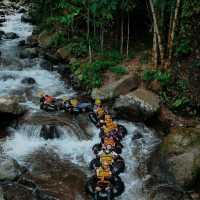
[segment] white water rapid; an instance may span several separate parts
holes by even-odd
[[[87,167],[90,161],[94,156],[91,149],[93,145],[99,142],[98,131],[91,123],[91,130],[93,133],[93,137],[88,140],[82,140],[77,138],[75,134],[68,133],[71,131],[63,127],[59,127],[63,135],[59,138],[51,140],[44,140],[39,134],[42,126],[24,125],[17,128],[16,129],[12,128],[9,129],[10,134],[2,144],[3,153],[14,158],[18,161],[23,164],[27,156],[36,151],[44,147],[47,151],[53,151],[60,156],[61,159],[69,159],[73,162],[84,167]],[[7,69],[6,66],[1,66],[0,71],[0,96],[19,94],[25,98],[25,103],[32,111],[37,112],[39,109],[37,94],[40,91],[44,91],[49,94],[57,96],[64,95],[70,96],[74,94],[74,91],[66,86],[57,72],[52,72],[42,69],[38,64],[34,64],[32,67],[21,69],[16,69],[15,67]],[[137,172],[138,167],[140,162],[140,158],[146,160],[150,154],[159,142],[152,131],[143,126],[128,122],[120,121],[128,130],[128,135],[123,142],[124,147],[122,155],[124,157],[126,164],[126,172],[120,176],[125,183],[126,190],[122,196],[117,199],[119,200],[147,200],[146,195],[143,191],[143,183]],[[7,20],[2,28],[3,31],[8,32],[16,32],[20,37],[19,39],[1,41],[0,45],[0,49],[4,58],[12,57],[12,60],[17,54],[17,45],[19,41],[27,38],[32,33],[32,25],[21,23],[21,14],[14,14],[6,17]],[[24,85],[21,81],[26,77],[32,77],[37,83],[33,86]],[[132,139],[139,132],[142,136],[139,138],[134,140]],[[27,88],[31,94],[27,95]]]

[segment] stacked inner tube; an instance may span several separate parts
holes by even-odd
[[[89,118],[100,131],[99,135],[100,139],[99,143],[93,146],[92,150],[95,156],[95,158],[90,162],[89,167],[91,171],[92,169],[93,175],[87,180],[86,187],[86,192],[90,194],[94,200],[112,200],[119,196],[124,192],[125,188],[124,184],[119,175],[125,171],[125,164],[124,160],[121,156],[123,145],[120,143],[127,134],[127,131],[125,127],[112,121],[111,117],[104,109],[101,105],[95,107],[93,112],[89,113]],[[109,123],[113,126],[110,131],[107,127]],[[97,113],[101,110],[100,114]],[[103,172],[105,174],[100,174]]]

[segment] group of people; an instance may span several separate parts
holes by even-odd
[[[93,173],[93,177],[89,178],[86,184],[86,191],[92,195],[93,199],[98,200],[112,200],[116,197],[121,195],[124,191],[124,184],[121,179],[119,175],[124,172],[125,168],[125,164],[124,160],[120,155],[122,151],[123,146],[121,142],[126,135],[127,131],[125,127],[115,122],[111,116],[108,111],[102,104],[101,99],[96,99],[94,104],[76,100],[78,99],[72,98],[70,99],[65,97],[60,99],[44,94],[40,97],[40,108],[47,111],[53,110],[57,111],[60,110],[64,110],[69,112],[73,114],[78,114],[82,112],[86,112],[89,113],[89,117],[90,119],[100,131],[99,135],[100,139],[100,143],[94,145],[92,149],[94,153],[95,157],[91,162],[89,166]]]
[[[88,181],[86,185],[86,190],[92,195],[95,200],[100,200],[104,199],[109,200],[113,199],[117,196],[121,195],[124,191],[124,185],[119,175],[120,173],[124,172],[125,168],[125,163],[123,159],[120,155],[122,151],[123,146],[120,141],[124,138],[127,133],[125,127],[116,123],[108,112],[103,106],[100,99],[96,99],[94,107],[93,113],[90,113],[90,117],[92,121],[100,130],[100,143],[93,146],[93,151],[95,155],[95,159],[92,160],[90,164],[90,169],[93,170],[94,174]]]
[[[74,98],[62,97],[64,98],[56,98],[52,96],[45,94],[42,93],[40,96],[40,108],[47,111],[57,111],[61,110],[66,111],[72,114],[78,114],[82,112],[86,112],[90,110],[91,108],[91,104],[88,102],[79,101],[78,99]]]

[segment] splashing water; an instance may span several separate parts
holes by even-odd
[[[100,141],[98,134],[99,131],[91,125],[91,130],[94,135],[90,140],[80,140],[72,131],[65,127],[59,127],[60,131],[63,133],[61,137],[51,140],[46,140],[40,137],[40,133],[42,126],[24,125],[16,129],[10,129],[10,136],[6,137],[6,141],[1,144],[3,151],[5,154],[14,158],[21,163],[25,162],[26,158],[37,150],[44,148],[48,151],[53,151],[61,157],[59,158],[71,160],[74,163],[84,167],[88,166],[89,162],[94,158],[92,151],[92,146]],[[27,99],[25,104],[33,110],[37,111],[38,105],[34,100],[38,92],[42,90],[51,95],[58,96],[63,95],[73,95],[74,91],[65,87],[64,81],[61,81],[59,74],[55,72],[51,72],[41,69],[39,65],[34,65],[30,68],[21,70],[17,69],[10,70],[6,69],[0,71],[0,96],[14,94],[20,92],[20,95],[26,97],[26,89],[28,88],[32,94],[30,99]],[[124,147],[122,155],[126,163],[126,172],[121,175],[123,181],[124,181],[126,189],[123,195],[116,199],[121,200],[146,200],[146,197],[142,190],[143,184],[141,179],[138,175],[137,170],[140,162],[139,158],[147,159],[154,148],[159,142],[152,131],[144,127],[139,127],[133,123],[124,122],[120,121],[120,123],[126,127],[128,131],[128,135],[123,142]],[[31,34],[33,26],[27,24],[21,23],[21,14],[14,14],[16,15],[7,16],[7,21],[2,28],[5,32],[15,32],[21,37],[14,40],[6,40],[1,44],[1,49],[4,57],[15,57],[17,54],[17,44],[20,40],[25,39]],[[30,87],[21,83],[24,77],[32,77],[37,83]],[[133,141],[133,136],[137,134],[140,131],[142,137]]]

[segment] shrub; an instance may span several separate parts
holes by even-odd
[[[167,72],[163,72],[159,70],[145,70],[143,74],[143,80],[148,81],[158,80],[163,87],[168,85],[170,83],[171,79],[171,74]]]
[[[122,66],[112,66],[111,68],[110,66],[110,71],[114,73],[119,75],[123,75],[128,73],[128,69],[126,67]]]
[[[50,45],[54,47],[58,47],[64,44],[65,42],[65,36],[63,32],[58,32],[51,38]]]

